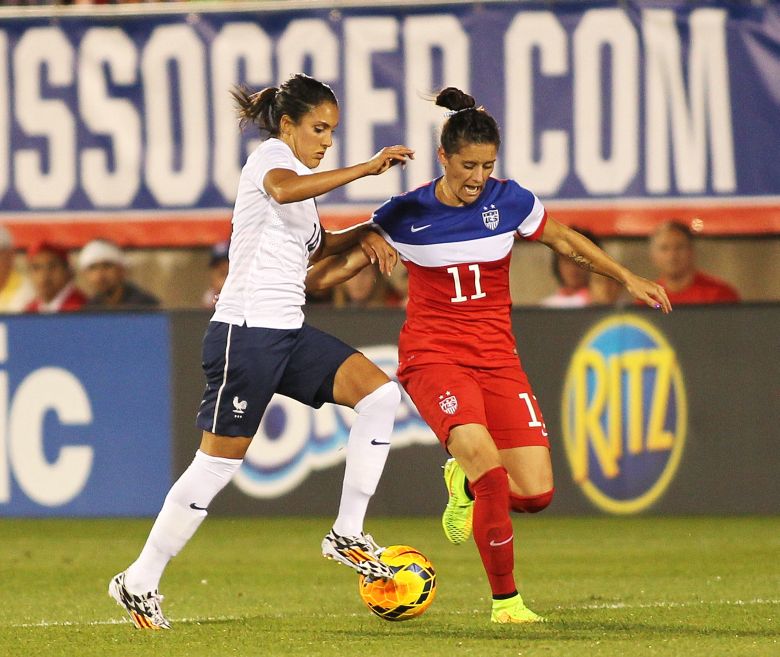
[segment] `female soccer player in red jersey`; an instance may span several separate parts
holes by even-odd
[[[499,623],[539,622],[542,618],[527,608],[517,590],[514,577],[513,528],[508,510],[538,513],[550,503],[554,490],[548,438],[542,414],[516,351],[510,318],[509,261],[515,236],[539,241],[588,270],[618,280],[633,297],[668,314],[672,308],[662,287],[627,270],[585,237],[550,218],[537,197],[514,181],[491,178],[500,144],[498,123],[470,97],[456,88],[447,88],[438,95],[435,103],[452,111],[442,130],[438,157],[445,174],[415,190],[389,200],[375,212],[373,219],[399,253],[410,275],[407,317],[399,339],[399,379],[423,416],[452,456],[443,471],[450,498],[442,519],[446,537],[453,543],[462,543],[473,533],[493,593],[492,621]]]

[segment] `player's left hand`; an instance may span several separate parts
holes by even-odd
[[[378,263],[380,272],[387,275],[390,275],[398,261],[398,254],[396,250],[382,238],[379,234],[372,230],[368,230],[365,235],[360,238],[360,245],[364,253],[369,259],[372,264]]]
[[[672,312],[672,307],[665,290],[661,285],[637,275],[632,274],[626,279],[625,286],[628,292],[637,300],[655,309],[661,310],[665,314]]]

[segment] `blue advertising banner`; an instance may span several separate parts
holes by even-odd
[[[0,516],[56,516],[155,515],[171,483],[170,367],[168,319],[162,315],[116,315],[106,316],[83,315],[0,317]]]
[[[239,133],[229,89],[238,83],[260,90],[302,70],[332,85],[343,108],[337,141],[322,167],[344,166],[368,159],[383,146],[403,142],[416,149],[416,160],[404,169],[354,182],[322,198],[321,213],[337,226],[364,217],[374,206],[439,174],[435,147],[444,112],[430,101],[431,92],[450,84],[469,91],[503,126],[503,142],[496,174],[514,178],[535,192],[559,218],[603,233],[642,234],[673,212],[704,233],[780,233],[780,169],[775,164],[780,135],[780,19],[778,3],[594,2],[374,3],[369,7],[330,2],[210,3],[181,7],[0,11],[0,221],[11,225],[21,245],[41,234],[42,227],[74,245],[111,226],[113,237],[137,245],[206,243],[225,235],[242,163],[259,138],[256,132]]]

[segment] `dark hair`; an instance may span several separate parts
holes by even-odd
[[[560,271],[560,254],[553,251],[552,254],[551,266],[552,272],[559,284],[563,284],[563,280]],[[573,225],[569,227],[588,239],[596,245],[596,246],[601,247],[599,239],[591,232],[586,229],[583,229]]]
[[[294,123],[299,123],[303,116],[322,103],[329,102],[338,105],[334,92],[328,85],[304,74],[300,73],[292,76],[279,87],[268,87],[253,94],[244,86],[237,86],[230,92],[238,106],[238,112],[242,129],[249,123],[254,124],[274,137],[279,135],[281,117],[287,114]]]
[[[498,125],[494,118],[482,108],[477,108],[475,100],[472,96],[454,87],[447,87],[439,92],[435,99],[436,105],[449,109],[452,113],[443,126],[440,139],[441,145],[447,155],[453,154],[459,151],[462,146],[469,143],[493,144],[499,149],[501,140]]]
[[[657,227],[653,234],[653,237],[670,230],[675,231],[684,236],[690,244],[694,241],[694,236],[689,226],[679,219],[671,219],[664,222]]]

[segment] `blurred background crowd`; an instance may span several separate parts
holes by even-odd
[[[46,313],[84,310],[213,308],[229,269],[229,241],[219,242],[209,249],[123,249],[109,239],[94,239],[80,249],[70,251],[55,242],[40,241],[25,249],[16,248],[11,232],[0,225],[0,313]],[[586,230],[580,231],[631,267],[664,285],[674,305],[779,300],[777,276],[755,276],[750,265],[776,263],[780,246],[776,239],[735,240],[697,238],[685,223],[672,218],[658,227],[648,239],[600,239]],[[630,303],[621,286],[614,281],[589,273],[538,244],[518,242],[511,272],[513,298],[516,305],[561,308],[578,308],[596,305],[622,305]],[[389,278],[370,265],[351,280],[319,296],[310,297],[308,303],[330,304],[335,308],[404,307],[406,300],[406,270],[400,264]]]

